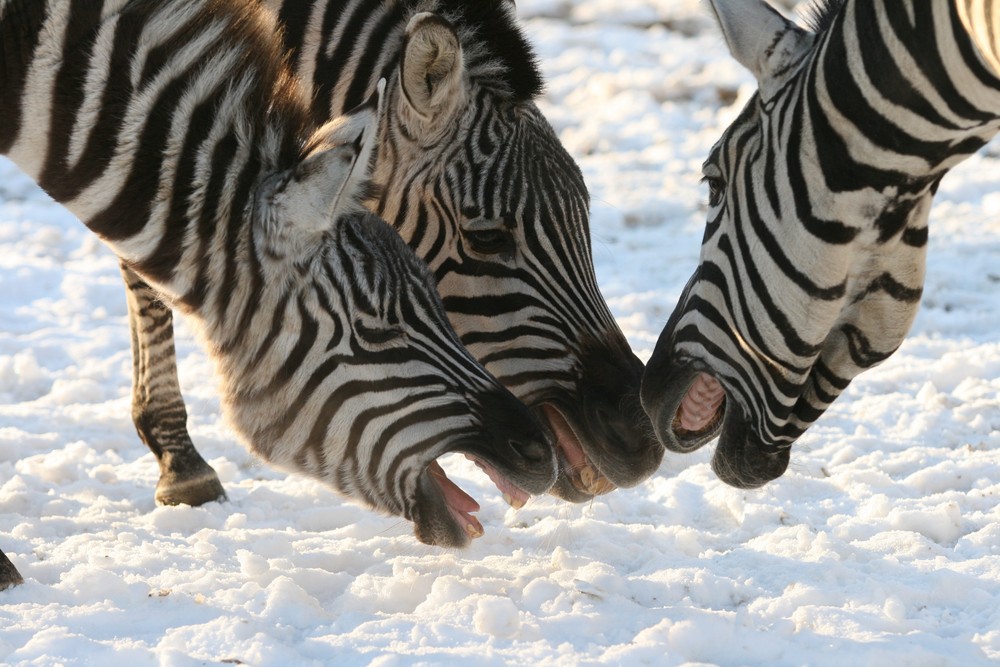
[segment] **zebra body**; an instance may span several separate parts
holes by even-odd
[[[755,487],[781,475],[789,463],[790,446],[829,406],[856,375],[884,360],[898,348],[914,319],[922,290],[931,200],[943,175],[993,137],[1000,127],[1000,3],[990,0],[828,0],[818,7],[811,32],[796,26],[760,0],[712,0],[712,6],[733,55],[757,77],[759,90],[713,148],[702,169],[710,191],[710,211],[699,264],[659,340],[643,380],[642,400],[665,447],[687,452],[720,435],[712,465],[723,480],[738,486]]]
[[[663,451],[653,435],[638,398],[642,369],[600,295],[593,270],[588,223],[589,198],[579,170],[533,101],[543,85],[531,48],[520,33],[511,0],[261,0],[281,21],[284,43],[297,74],[312,89],[314,122],[341,114],[367,98],[380,78],[388,79],[386,120],[380,127],[373,172],[380,193],[366,202],[369,209],[390,222],[432,269],[450,319],[463,342],[478,360],[547,424],[559,451],[561,473],[552,493],[577,502],[619,486],[633,486],[657,468]],[[198,502],[223,493],[212,471],[199,459],[184,427],[186,416],[176,385],[169,312],[165,308],[148,316],[137,340],[137,354],[155,357],[157,365],[140,367],[135,373],[137,427],[153,450],[194,462],[195,473],[165,464],[156,497],[163,502]],[[194,475],[203,485],[182,484]],[[147,354],[154,341],[164,349]]]
[[[193,319],[219,371],[224,409],[231,426],[255,452],[276,465],[308,474],[377,509],[413,520],[419,540],[457,547],[481,532],[473,501],[438,473],[436,457],[462,450],[524,492],[543,493],[555,480],[554,452],[530,412],[471,357],[449,325],[429,271],[391,228],[360,205],[369,192],[369,166],[386,100],[384,90],[350,113],[319,126],[311,120],[307,95],[287,66],[272,15],[249,0],[0,0],[0,37],[3,49],[1,149],[113,248],[128,269]]]

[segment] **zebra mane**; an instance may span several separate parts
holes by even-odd
[[[515,102],[527,102],[538,96],[544,90],[544,83],[534,50],[517,24],[513,0],[436,0],[436,10],[451,21],[456,27],[470,63],[470,73],[486,80],[510,95]]]
[[[804,18],[806,24],[809,29],[815,33],[820,34],[825,32],[829,29],[837,15],[843,7],[845,0],[815,0],[807,9]]]

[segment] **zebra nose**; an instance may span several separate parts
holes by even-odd
[[[541,425],[528,408],[505,389],[499,389],[479,397],[482,422],[490,436],[489,440],[497,453],[502,452],[504,443],[514,455],[530,463],[536,463],[549,460],[553,455]]]
[[[649,447],[649,438],[645,436],[643,427],[646,415],[638,409],[638,400],[632,395],[609,396],[606,391],[591,391],[585,398],[585,421],[590,430],[610,449],[624,453],[633,454]]]
[[[616,456],[635,457],[628,465],[656,468],[662,455],[662,449],[655,438],[649,418],[642,408],[639,398],[643,366],[640,360],[629,350],[623,350],[618,357],[610,357],[591,354],[584,359],[586,363],[579,385],[583,408],[580,415],[596,444]]]
[[[551,448],[546,444],[539,440],[521,440],[511,439],[507,441],[510,447],[516,454],[530,463],[541,463],[547,461],[551,456]]]

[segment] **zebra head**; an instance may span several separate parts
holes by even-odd
[[[783,474],[789,462],[791,444],[816,421],[856,375],[889,357],[899,347],[917,312],[924,277],[928,214],[937,184],[948,168],[983,144],[982,128],[960,136],[956,129],[981,127],[941,102],[927,103],[923,94],[937,100],[953,83],[935,77],[960,75],[981,66],[956,56],[961,49],[941,35],[958,34],[947,24],[951,3],[858,2],[834,0],[822,3],[812,22],[815,32],[798,28],[760,0],[712,0],[712,7],[733,56],[756,76],[760,88],[713,148],[702,169],[709,191],[709,214],[698,265],[657,343],[644,378],[642,399],[663,444],[672,451],[691,451],[719,435],[712,466],[721,479],[737,487],[757,487]],[[944,68],[926,33],[900,31],[916,23],[938,29],[942,53],[952,49],[954,64]]]
[[[546,423],[557,444],[561,473],[553,494],[580,502],[619,486],[633,486],[655,471],[663,454],[638,400],[642,364],[630,349],[600,293],[594,273],[589,235],[589,197],[580,171],[533,101],[543,85],[531,49],[516,24],[512,3],[507,0],[441,0],[407,19],[399,58],[388,71],[388,117],[382,132],[374,175],[382,194],[371,207],[393,225],[433,270],[449,319],[474,356]]]
[[[393,229],[359,204],[369,192],[368,169],[383,105],[371,101],[321,127],[307,144],[304,157],[291,168],[269,175],[258,188],[254,210],[255,238],[264,272],[257,311],[267,326],[249,326],[241,344],[225,351],[224,392],[232,421],[257,453],[272,463],[311,475],[376,509],[412,520],[419,540],[442,546],[461,546],[484,531],[473,514],[479,505],[447,477],[436,460],[443,454],[460,451],[476,462],[515,504],[550,488],[556,475],[554,451],[531,412],[470,356],[449,324],[429,271]]]

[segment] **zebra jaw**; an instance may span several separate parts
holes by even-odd
[[[567,420],[560,411],[549,403],[542,405],[542,411],[556,441],[556,447],[560,455],[560,465],[576,491],[587,494],[591,497],[608,493],[617,487],[601,473],[586,455],[580,440]]]
[[[647,367],[647,374],[643,381],[642,395],[643,405],[651,419],[661,444],[668,450],[679,453],[690,453],[718,436],[718,442],[712,460],[712,469],[722,481],[737,488],[748,489],[757,488],[782,475],[787,468],[790,458],[790,447],[763,440],[744,411],[734,399],[734,409],[728,409],[731,398],[718,379],[703,369],[706,363],[660,358],[655,351]]]
[[[424,542],[444,546],[464,546],[469,540],[478,538],[486,534],[483,525],[473,513],[480,511],[480,505],[475,499],[450,479],[438,461],[434,460],[425,468],[426,476],[440,494],[440,499],[460,533],[456,534],[452,529],[435,530],[435,527],[426,525],[435,523],[432,515],[425,521],[415,518],[417,538]],[[521,509],[530,497],[529,493],[519,487],[496,468],[482,459],[471,454],[465,454],[466,458],[476,464],[491,480],[502,494],[505,502],[515,509]]]
[[[481,537],[485,532],[481,523],[472,513],[480,510],[478,502],[448,478],[440,464],[435,460],[430,463],[427,469],[431,478],[437,485],[441,492],[445,503],[452,517],[471,539]]]

